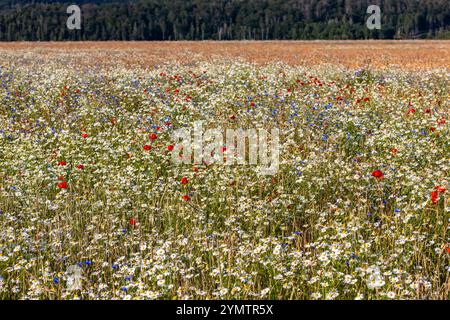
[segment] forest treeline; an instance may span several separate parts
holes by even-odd
[[[449,0],[207,0],[147,0],[125,1],[91,0],[74,0],[70,2],[54,1],[26,1],[0,0],[0,41],[95,40],[265,40],[281,39],[288,40],[331,39],[412,39],[423,38],[450,39],[450,9]],[[70,4],[78,4],[81,9],[81,30],[70,30],[65,26],[69,14],[65,11]],[[366,25],[366,21],[370,14],[366,12],[368,6],[373,4],[381,6],[381,30],[369,30]]]

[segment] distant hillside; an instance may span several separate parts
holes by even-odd
[[[29,40],[204,40],[208,39],[225,40],[253,39],[257,40],[280,39],[362,39],[427,38],[450,39],[450,9],[449,0],[263,0],[148,0],[122,1],[103,0],[53,1],[30,1],[0,0],[0,41]],[[82,10],[82,30],[68,30],[66,26],[67,14],[66,9],[69,4],[79,4]],[[365,11],[370,4],[378,4],[382,11],[381,30],[369,30],[365,23],[369,15]]]

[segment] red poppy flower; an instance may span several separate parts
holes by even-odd
[[[431,113],[431,109],[429,108],[427,108],[423,111],[428,114]]]
[[[392,148],[391,151],[394,155],[397,154],[398,150],[396,148]]]
[[[67,163],[63,160],[59,162],[58,165],[61,166],[65,166]]]
[[[185,195],[181,198],[185,201],[189,201],[191,199],[189,195]]]
[[[84,169],[84,165],[83,164],[79,164],[78,166],[77,164],[77,169],[80,170]]]
[[[151,141],[152,140],[155,140],[157,137],[158,136],[154,133],[153,132],[150,136]]]
[[[442,193],[446,192],[446,189],[444,187],[440,186],[436,186],[435,189],[437,191],[440,193]]]
[[[438,201],[438,195],[439,195],[438,191],[433,191],[430,193],[432,204],[436,205]]]
[[[89,135],[85,133],[81,135],[82,137],[82,138],[86,139],[88,136]]]
[[[235,120],[236,118],[236,116],[234,114],[229,117],[231,121],[232,120]]]
[[[63,181],[57,184],[58,188],[63,189],[67,189],[68,187],[68,185],[66,181]]]
[[[438,125],[444,125],[446,122],[444,117],[440,117],[442,118],[438,118],[436,121]]]
[[[253,107],[255,104],[252,100],[250,103],[250,107],[251,105]]]
[[[384,177],[384,173],[383,175],[382,171],[378,170],[374,170],[376,171],[373,171],[371,175],[376,178],[379,179],[383,178]]]
[[[445,250],[449,255],[450,253],[450,245],[447,245],[445,249]]]
[[[167,145],[167,150],[170,151],[171,151],[175,148],[174,147],[173,145],[169,145],[168,147]]]
[[[182,177],[181,181],[180,181],[182,185],[183,183],[183,185],[188,183],[188,181],[187,177]]]
[[[136,225],[136,220],[133,218],[132,217],[129,221],[129,224],[133,226]]]
[[[149,145],[145,145],[144,144],[143,149],[147,151],[151,150],[152,147]]]
[[[199,170],[197,167],[193,167],[193,171],[196,172],[200,171]]]

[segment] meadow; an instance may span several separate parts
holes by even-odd
[[[374,42],[323,42],[247,42],[25,43],[0,43],[0,299],[449,299],[450,293],[449,183],[450,179],[449,100],[450,41]],[[201,119],[209,128],[277,128],[280,132],[279,170],[273,175],[262,175],[256,165],[173,164],[174,130],[188,128]],[[229,146],[222,146],[224,157]]]

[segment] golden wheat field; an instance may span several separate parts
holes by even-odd
[[[0,43],[0,299],[416,299],[448,299],[450,295],[450,137],[450,41],[272,41],[206,42],[116,42]]]

